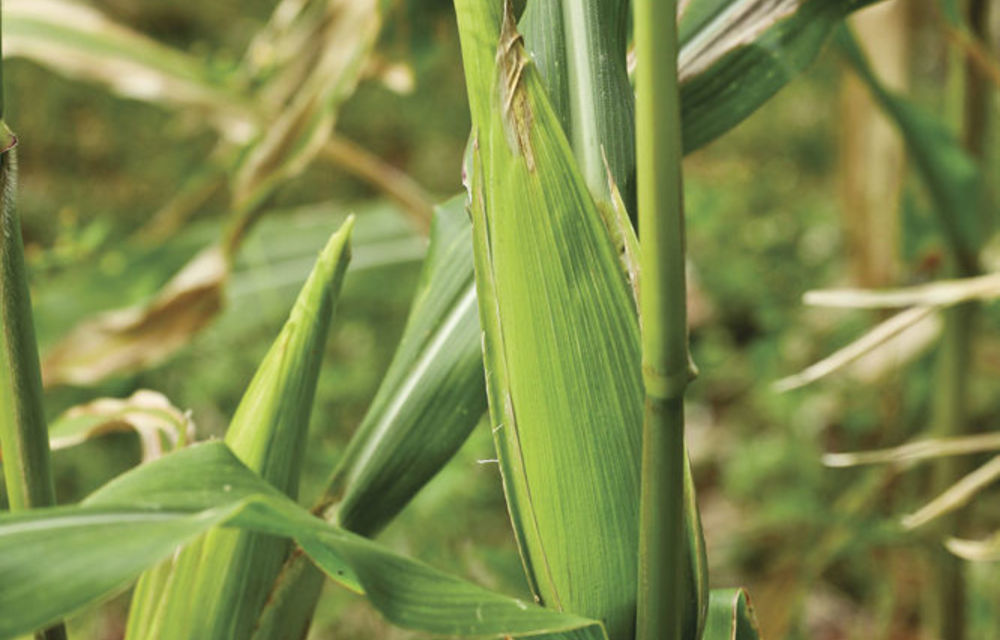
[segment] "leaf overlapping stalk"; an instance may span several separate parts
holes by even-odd
[[[474,127],[467,162],[476,256],[476,274],[491,417],[509,509],[531,586],[545,605],[603,620],[612,639],[631,638],[635,621],[640,443],[642,408],[638,323],[631,289],[617,252],[535,68],[525,52],[509,11],[502,17],[497,8],[462,0],[456,2]],[[689,518],[691,541],[686,553],[689,596],[685,625],[692,638],[699,624],[699,531]]]
[[[78,505],[39,510],[23,514],[0,514],[0,573],[21,579],[0,581],[0,639],[16,637],[109,596],[126,586],[138,572],[172,553],[175,548],[216,527],[294,539],[333,582],[363,595],[395,625],[435,634],[607,640],[600,623],[579,616],[545,609],[520,599],[496,593],[393,552],[313,516],[245,466],[223,442],[210,442],[182,449],[114,479]]]

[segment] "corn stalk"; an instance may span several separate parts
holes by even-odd
[[[686,602],[684,578],[684,468],[686,464],[684,438],[684,393],[693,372],[689,362],[686,305],[684,221],[681,165],[682,149],[677,64],[676,2],[655,0],[639,0],[635,3],[636,49],[641,65],[637,74],[637,148],[640,249],[640,319],[642,330],[642,372],[645,391],[640,522],[637,640],[681,640],[692,635],[681,626]]]
[[[51,472],[48,430],[44,415],[41,377],[23,249],[21,227],[15,204],[17,185],[17,138],[3,120],[3,90],[2,61],[0,61],[0,451],[3,455],[4,480],[10,509],[15,512],[55,505],[55,491]],[[60,623],[38,633],[37,637],[47,640],[66,639],[65,627]]]

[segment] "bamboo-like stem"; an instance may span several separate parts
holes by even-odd
[[[642,331],[642,365],[646,396],[644,417],[640,520],[637,638],[641,640],[680,640],[682,612],[685,600],[683,570],[685,548],[683,522],[684,394],[690,376],[686,312],[684,223],[681,167],[682,147],[677,68],[676,0],[637,0],[635,7],[635,42],[640,64],[637,71],[637,173],[640,249],[640,320]]]
[[[974,302],[968,302],[946,311],[944,333],[936,372],[938,384],[933,416],[935,435],[943,437],[965,435],[969,429],[968,387],[971,375],[971,356],[975,339],[975,327],[979,306]],[[965,586],[961,560],[942,550],[937,550],[934,555],[935,575],[932,589],[934,602],[930,631],[943,640],[962,640],[966,637]],[[971,58],[964,61],[964,83],[962,123],[963,144],[968,152],[980,162],[984,160],[988,123],[990,88],[988,75]],[[932,476],[932,490],[936,495],[953,484],[966,472],[967,462],[955,459],[943,459],[936,462]],[[970,0],[967,6],[967,16],[971,34],[981,46],[986,40],[988,4],[985,0]],[[953,514],[937,523],[941,535],[958,535],[963,521],[961,514]],[[980,275],[980,271],[960,259],[961,247],[951,247],[959,277],[972,277]],[[985,236],[989,217],[980,214],[980,224]]]
[[[24,263],[20,223],[14,207],[14,191],[16,187],[16,138],[4,131],[10,137],[9,146],[0,156],[0,184],[2,203],[0,226],[0,321],[2,325],[2,353],[0,357],[0,393],[2,412],[0,416],[0,444],[4,457],[4,471],[10,507],[14,511],[54,505],[54,488],[50,473],[47,431],[43,410],[41,378]]]
[[[20,223],[15,207],[17,167],[16,150],[17,139],[3,121],[2,66],[0,62],[0,449],[4,454],[3,465],[7,496],[12,511],[55,505],[54,484],[50,469],[48,432],[43,409],[40,367],[24,260]],[[65,628],[59,624],[35,635],[42,640],[62,640],[66,638]]]

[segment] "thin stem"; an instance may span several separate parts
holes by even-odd
[[[972,358],[979,305],[969,301],[945,312],[944,334],[937,367],[937,395],[934,408],[934,435],[945,437],[966,435],[970,427],[969,397],[966,391],[970,383]],[[944,640],[962,640],[966,637],[965,586],[962,561],[949,553],[939,549],[934,552],[935,577],[933,591],[935,599],[930,630]],[[963,144],[968,152],[982,164],[985,156],[985,141],[988,137],[990,94],[989,77],[972,57],[964,60],[964,85],[962,127]],[[967,470],[969,462],[955,459],[943,459],[936,462],[932,476],[933,492],[937,494],[954,484]],[[985,48],[987,39],[988,7],[986,0],[970,0],[966,7],[970,36],[978,46]],[[960,535],[965,519],[963,514],[956,513],[942,519],[937,526],[941,535]],[[960,260],[961,247],[952,246],[958,276],[967,278],[981,275],[979,269]],[[981,210],[982,229],[988,229],[989,217]]]
[[[17,139],[4,122],[3,65],[0,60],[0,450],[4,454],[3,467],[9,505],[12,511],[55,505],[54,484],[50,468],[48,431],[43,412],[41,375],[24,260],[20,223],[15,207],[17,168],[16,147]],[[58,623],[52,627],[34,634],[40,640],[66,640],[65,625]],[[2,49],[2,19],[0,19],[0,49]]]
[[[54,490],[49,467],[49,452],[46,425],[43,412],[41,378],[24,264],[20,225],[13,203],[16,178],[16,151],[12,148],[0,155],[0,185],[3,203],[0,233],[0,319],[3,331],[0,376],[3,413],[0,417],[0,443],[4,456],[4,470],[10,506],[14,511],[54,504]]]
[[[684,394],[690,376],[686,314],[684,221],[682,200],[681,145],[677,61],[676,0],[637,0],[635,7],[635,37],[637,56],[643,61],[637,71],[637,168],[640,250],[640,319],[642,330],[643,377],[646,391],[644,422],[640,523],[637,634],[638,640],[680,640],[685,591],[683,565],[685,549],[683,524]]]
[[[16,139],[0,120],[4,142],[0,157],[0,198],[2,202],[0,213],[0,323],[2,327],[0,355],[0,449],[4,454],[3,465],[7,495],[12,511],[55,505],[54,485],[50,468],[48,434],[42,403],[42,388],[39,361],[24,263],[20,224],[14,205],[16,185]],[[61,640],[67,637],[61,624],[35,635],[42,640]]]

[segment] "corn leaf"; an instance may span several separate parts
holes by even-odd
[[[360,79],[364,63],[372,49],[381,26],[381,0],[315,0],[302,9],[306,16],[303,37],[294,40],[298,45],[290,72],[279,75],[271,84],[282,82],[289,86],[280,91],[277,101],[264,89],[263,101],[272,103],[272,119],[246,153],[234,176],[234,189],[237,208],[254,207],[281,182],[300,173],[315,157],[330,137],[339,107],[352,94]]]
[[[350,217],[341,230],[332,236],[300,294],[286,324],[249,385],[226,434],[226,441],[241,460],[284,494],[295,498],[320,362],[331,317],[349,257],[348,241],[354,220]],[[141,581],[134,597],[138,613],[127,628],[129,638],[248,638],[260,609],[288,552],[288,541],[244,532],[213,531],[174,558],[170,576],[164,579],[162,566]]]
[[[510,513],[532,588],[545,605],[603,620],[611,638],[630,638],[634,624],[637,556],[639,475],[642,398],[636,313],[626,274],[542,86],[539,75],[525,53],[508,11],[502,32],[497,3],[456,2],[474,128],[466,171],[471,183],[476,269],[490,411]],[[692,580],[687,632],[694,637],[698,616],[698,589]]]
[[[703,146],[729,130],[754,112],[815,59],[832,30],[847,14],[879,0],[780,0],[773,2],[754,0],[692,0],[681,5],[678,27],[680,40],[679,71],[684,150],[689,152]]]
[[[1000,271],[973,277],[945,280],[938,280],[925,284],[886,290],[856,289],[836,289],[807,291],[803,298],[803,302],[808,305],[847,308],[889,308],[919,305],[941,307],[951,306],[974,300],[990,300],[1000,297]]]
[[[824,454],[822,458],[823,464],[830,467],[846,467],[876,464],[889,464],[898,466],[911,465],[922,461],[933,460],[941,457],[1000,451],[1000,432],[988,433],[954,437],[917,440],[899,446],[883,449],[853,452],[831,453]]]
[[[760,631],[747,592],[741,588],[734,589],[713,589],[710,594],[709,610],[704,633],[702,640],[760,640]]]
[[[115,373],[134,372],[161,362],[190,340],[191,336],[209,324],[218,314],[222,307],[224,286],[229,276],[230,266],[218,246],[211,246],[197,255],[187,264],[147,303],[102,313],[78,325],[47,352],[42,365],[42,377],[47,386],[66,384],[86,385],[93,384]]]
[[[486,411],[481,345],[472,267],[471,227],[460,196],[438,208],[431,231],[430,244],[407,325],[393,359],[375,397],[331,479],[329,487],[314,512],[323,513],[328,520],[361,535],[372,536],[388,523],[454,454]],[[254,637],[259,639],[298,636],[307,627],[324,578],[306,557],[298,553],[288,558],[263,612]]]
[[[49,427],[50,447],[54,449],[71,447],[90,439],[107,433],[123,431],[133,431],[139,436],[143,451],[143,462],[162,456],[168,450],[184,446],[194,438],[194,424],[189,415],[173,406],[163,394],[151,390],[139,389],[128,398],[102,398],[70,408],[58,417]]]
[[[486,410],[475,292],[472,274],[471,229],[461,196],[437,209],[429,249],[410,316],[398,348],[376,396],[340,462],[327,498],[333,507],[328,515],[339,525],[365,536],[378,532],[443,465],[454,454]]]
[[[981,540],[950,538],[946,541],[946,546],[949,551],[962,558],[974,562],[1000,562],[1000,530],[991,536]]]
[[[0,584],[0,639],[26,633],[120,591],[141,571],[211,528],[222,525],[295,538],[332,579],[351,590],[361,592],[394,624],[437,634],[535,636],[578,630],[572,638],[604,638],[600,626],[591,620],[550,610],[490,591],[388,551],[374,543],[317,519],[248,469],[222,442],[192,446],[126,473],[96,492],[79,506],[44,509],[27,515],[0,515],[0,572],[5,578]]]
[[[611,208],[611,185],[617,186],[629,211],[635,212],[635,183],[634,95],[628,77],[626,61],[629,3],[624,0],[534,0],[528,2],[520,23],[526,46],[535,62],[550,101],[574,152],[580,171],[599,206]]]

